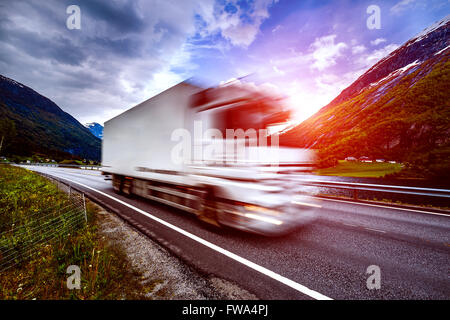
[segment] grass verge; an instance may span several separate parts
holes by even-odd
[[[317,174],[322,175],[336,176],[349,177],[383,177],[388,174],[396,173],[402,170],[402,165],[398,163],[381,162],[363,163],[365,162],[339,160],[338,164],[334,167],[330,168],[326,168],[317,170]]]
[[[34,250],[36,254],[13,267],[1,272],[0,277],[0,299],[126,299],[139,299],[145,297],[140,293],[148,291],[139,280],[141,273],[132,267],[120,245],[111,246],[105,237],[100,235],[98,225],[97,206],[88,202],[87,209],[88,222],[76,230],[61,234],[51,241],[35,246]],[[0,232],[7,231],[12,225],[29,223],[40,217],[43,209],[59,205],[64,206],[68,199],[67,195],[59,190],[55,185],[37,174],[22,168],[5,165],[0,165]],[[65,271],[69,265],[78,265],[81,270],[81,289],[75,289],[69,290],[66,285],[69,275]]]

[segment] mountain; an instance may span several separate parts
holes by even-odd
[[[84,125],[85,127],[89,129],[92,134],[98,138],[101,139],[103,138],[103,126],[95,122],[91,122],[93,123],[88,123]]]
[[[8,119],[15,123],[16,133],[13,139],[6,147],[5,153],[20,155],[30,155],[38,153],[57,158],[62,158],[73,156],[94,160],[100,160],[101,150],[101,140],[96,137],[73,117],[58,107],[55,103],[28,87],[9,78],[0,75],[0,120]]]
[[[307,120],[280,136],[280,144],[319,149],[320,163],[323,167],[332,165],[339,159],[343,159],[348,156],[358,157],[365,156],[400,161],[406,163],[418,172],[434,175],[450,171],[450,15],[411,39],[374,65],[347,88],[342,91],[335,99]]]

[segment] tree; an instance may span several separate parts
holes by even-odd
[[[2,118],[4,119],[0,119],[0,153],[1,155],[2,147],[7,144],[5,143],[10,140],[11,140],[15,137],[16,133],[16,129],[14,121],[11,120],[6,118]]]

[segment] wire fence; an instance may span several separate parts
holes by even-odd
[[[67,201],[52,207],[44,208],[40,211],[29,216],[27,216],[9,226],[2,226],[4,231],[0,233],[0,271],[4,271],[21,263],[39,252],[38,247],[62,236],[66,236],[70,233],[84,226],[87,221],[85,196],[84,194],[61,182],[48,176],[45,177],[50,180],[62,191],[67,192]]]

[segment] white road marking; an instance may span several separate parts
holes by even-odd
[[[199,237],[180,228],[169,223],[123,201],[103,192],[73,180],[72,182],[103,195],[144,215],[151,219],[156,221],[175,231],[176,231],[193,240],[198,242],[232,259],[245,265],[250,268],[263,274],[288,286],[308,296],[318,300],[333,300],[333,299],[309,288],[280,275],[266,268],[252,262],[214,244]]]
[[[402,208],[380,205],[365,203],[355,202],[343,200],[333,199],[318,197],[318,198],[322,200],[339,202],[348,203],[355,205],[360,205],[377,207],[384,208],[399,210],[406,211],[422,213],[433,215],[436,215],[450,217],[450,215],[449,214],[445,214],[419,210]]]

